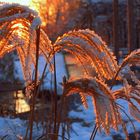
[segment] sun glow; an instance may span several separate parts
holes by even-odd
[[[9,3],[16,3],[30,7],[32,9],[37,11],[38,13],[39,11],[37,7],[37,3],[34,3],[34,0],[0,0],[0,2]]]
[[[22,5],[26,5],[29,6],[30,5],[32,0],[0,0],[0,2],[13,3],[18,3]]]
[[[61,32],[61,31],[66,24],[67,24],[69,12],[68,13],[70,5],[70,4],[66,2],[64,1],[66,0],[0,0],[0,2],[9,3],[16,3],[27,6],[31,9],[37,11],[39,16],[41,19],[42,23],[41,25],[46,32],[47,32],[48,36],[50,36],[54,34],[56,34],[56,32]],[[20,35],[21,35],[21,33],[17,33]],[[73,5],[75,5],[74,3]],[[61,26],[61,28],[59,27]],[[61,22],[61,25],[60,24]]]
[[[38,12],[38,13],[41,18],[42,22],[42,26],[45,26],[46,24],[46,15],[45,17],[47,9],[43,6],[43,7],[42,9],[40,5],[46,5],[46,0],[0,0],[0,2],[11,3],[16,3],[27,6],[32,9]],[[50,10],[53,10],[52,9],[52,6],[51,9],[50,9],[49,12],[51,15],[52,17],[52,11],[51,11]]]

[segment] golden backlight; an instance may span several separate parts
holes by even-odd
[[[32,0],[0,0],[0,2],[4,2],[13,3],[19,3],[20,4],[29,6]]]
[[[56,20],[58,20],[58,16],[60,19],[60,14],[57,13],[60,12],[61,12],[61,19],[62,18],[65,18],[62,15],[65,15],[66,16],[67,11],[69,7],[69,4],[64,1],[66,0],[0,0],[0,2],[13,3],[18,3],[22,5],[25,5],[34,10],[38,12],[38,13],[41,18],[42,22],[42,26],[51,25],[52,25],[56,24]],[[63,23],[64,21],[64,19],[63,19]]]
[[[16,3],[27,6],[34,10],[36,10],[39,14],[40,18],[41,16],[42,22],[42,26],[45,26],[46,25],[46,21],[45,21],[43,16],[41,15],[44,14],[45,16],[46,12],[46,9],[45,8],[41,9],[40,8],[41,3],[42,5],[46,5],[46,0],[0,0],[0,2],[11,3]]]
[[[23,34],[22,30],[19,29],[25,28],[23,27],[25,26],[21,24],[23,23],[16,23],[18,24],[13,24],[15,25],[10,28],[17,28],[19,30],[15,30],[15,33],[19,36],[21,37]]]

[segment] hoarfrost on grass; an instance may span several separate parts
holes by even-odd
[[[33,19],[31,26],[31,30],[36,30],[38,27],[39,26],[41,25],[41,19],[38,17],[37,17]]]
[[[92,101],[89,96],[87,99],[89,108],[87,109],[84,108],[83,105],[80,105],[77,109],[77,111],[75,110],[70,111],[69,113],[69,117],[77,119],[75,118],[83,119],[83,120],[84,122],[81,122],[76,122],[72,124],[73,131],[71,131],[71,136],[72,140],[87,140],[89,139],[95,124],[94,125],[95,120],[94,107],[93,109]],[[121,127],[119,127],[119,131],[117,133],[115,130],[111,129],[111,131],[110,136],[108,136],[102,131],[101,133],[97,132],[95,139],[96,140],[113,140],[112,136],[115,135],[119,135],[123,138],[125,139],[125,135]],[[135,126],[137,131],[140,131],[140,123],[134,120],[129,113],[128,109],[128,105],[127,101],[125,101],[121,99],[120,99],[116,102],[119,104],[123,106],[123,108],[132,120]],[[124,113],[120,114],[122,115],[123,120],[128,122],[127,125],[127,129],[129,133],[129,134],[134,133],[134,130],[131,123],[130,123],[128,118]],[[111,89],[116,90],[122,88],[122,85],[116,85]],[[84,123],[85,121],[87,123],[89,123],[89,126],[83,126]]]

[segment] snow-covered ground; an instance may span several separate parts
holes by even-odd
[[[72,127],[73,131],[71,131],[71,136],[70,140],[89,140],[92,130],[93,130],[95,117],[94,110],[90,97],[87,98],[89,107],[87,110],[81,105],[79,105],[78,109],[76,109],[77,111],[72,110],[69,114],[69,117],[74,118],[79,118],[85,120],[81,122],[76,122],[72,124]],[[16,140],[18,136],[24,136],[26,131],[27,125],[27,121],[24,121],[17,118],[17,119],[4,118],[0,117],[0,138],[7,136],[7,140]],[[112,135],[108,136],[102,131],[102,133],[97,132],[97,134],[95,138],[95,140],[113,140],[112,136],[115,135],[119,135],[123,138],[125,139],[125,136],[123,132],[121,126],[118,132],[111,130],[111,134]],[[37,125],[39,126],[34,125],[34,139],[38,138],[41,135],[42,131],[41,126]],[[117,102],[123,106],[124,106],[125,111],[129,114],[128,111],[128,107],[126,102],[122,100],[120,100]],[[128,123],[127,125],[127,129],[129,133],[133,133],[134,131],[133,127],[132,127],[131,123]],[[139,123],[135,121],[133,122],[135,126],[137,131],[140,131],[140,123]],[[128,121],[128,119],[125,114],[122,114],[123,119],[126,121]],[[120,84],[119,86],[114,86],[113,88],[114,90],[120,88]]]
[[[56,59],[56,68],[57,88],[58,94],[61,94],[62,92],[62,88],[61,84],[63,79],[63,76],[66,76],[67,78],[67,73],[65,64],[64,59],[64,57],[62,53],[57,53],[56,56],[55,61]],[[44,84],[43,84],[42,88],[46,89],[50,89],[51,87],[53,90],[53,85],[52,85],[54,82],[53,83],[54,79],[53,75],[47,68],[44,80]],[[15,77],[17,80],[24,81],[23,79],[23,75],[21,65],[19,60],[18,60],[14,62],[15,66]],[[40,56],[38,64],[39,74],[41,76],[43,72],[46,62],[43,56]]]
[[[23,138],[25,136],[27,127],[28,126],[28,122],[24,120],[22,120],[18,118],[15,119],[5,118],[0,117],[0,140],[3,138],[3,140],[19,140],[19,138]],[[33,129],[34,135],[33,134],[33,139],[37,139],[40,135],[41,137],[42,132],[41,125],[34,125]]]
[[[71,134],[71,139],[74,140],[89,140],[93,129],[94,127],[94,123],[95,117],[94,110],[93,106],[92,101],[90,98],[90,97],[87,98],[88,102],[88,107],[90,108],[86,109],[81,105],[77,108],[78,112],[73,110],[73,111],[70,112],[69,115],[71,118],[77,118],[82,119],[85,121],[83,122],[78,123],[76,122],[72,124],[72,128],[73,130]],[[97,131],[97,136],[96,134],[95,140],[112,140],[111,136],[107,136],[103,133],[98,133]],[[88,124],[87,126],[84,124]]]
[[[91,98],[89,97],[87,98],[88,102],[88,107],[90,107],[86,110],[81,104],[78,108],[77,111],[72,110],[69,114],[70,117],[75,118],[83,119],[84,121],[85,122],[76,123],[78,122],[73,123],[72,126],[73,130],[74,130],[71,134],[71,139],[74,140],[89,140],[93,129],[94,127],[94,123],[95,117],[94,110]],[[111,135],[109,136],[108,136],[102,131],[101,133],[97,132],[95,139],[96,140],[113,140],[112,136],[115,135],[119,135],[123,138],[125,139],[125,134],[124,134],[122,129],[121,126],[118,132],[112,129],[111,131]],[[124,109],[131,119],[133,120],[133,119],[130,115],[128,111],[128,105],[126,101],[122,100],[118,100],[118,103],[124,107]],[[131,124],[132,123],[127,123],[127,129],[129,133],[134,133],[134,130]],[[135,126],[137,131],[140,131],[140,123],[136,121],[133,121],[133,122]],[[123,113],[122,112],[122,117],[124,121],[129,121],[128,117]],[[113,87],[113,90],[119,89],[121,86],[122,85],[117,85]],[[88,124],[88,126],[84,125],[87,124]]]

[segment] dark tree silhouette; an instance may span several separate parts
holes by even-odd
[[[113,42],[114,50],[117,60],[119,59],[119,54],[118,56],[119,48],[119,35],[118,37],[119,33],[119,26],[117,25],[119,25],[118,21],[119,23],[118,14],[118,0],[113,0]]]
[[[135,49],[136,43],[135,38],[136,40],[135,31],[135,24],[134,19],[135,21],[134,14],[134,0],[127,0],[127,12],[128,26],[128,48],[129,52],[130,52]]]

